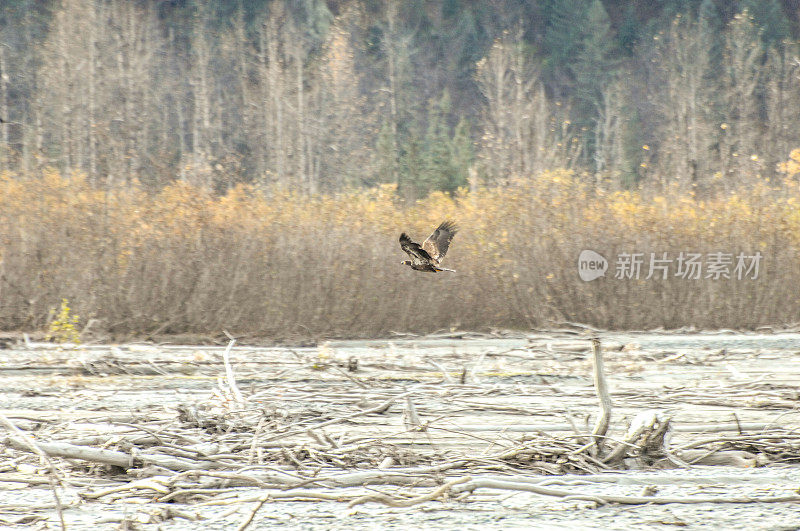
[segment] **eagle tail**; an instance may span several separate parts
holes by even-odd
[[[443,271],[452,272],[456,273],[456,270],[446,268],[442,268],[437,266],[436,268],[437,272]]]

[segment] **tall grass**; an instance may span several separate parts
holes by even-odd
[[[231,332],[284,339],[384,335],[396,331],[428,332],[439,329],[527,328],[567,319],[617,329],[694,326],[701,328],[747,328],[800,321],[800,302],[795,288],[800,282],[800,191],[796,183],[760,184],[722,196],[703,198],[672,190],[659,195],[605,191],[566,171],[549,172],[502,188],[485,189],[451,196],[437,193],[412,205],[403,205],[392,186],[312,198],[274,189],[268,193],[241,186],[220,197],[178,182],[153,195],[137,187],[108,191],[95,190],[79,175],[66,178],[52,170],[38,176],[0,175],[0,329],[44,329],[64,298],[85,323],[94,319],[93,329],[121,335]],[[672,259],[680,252],[762,253],[758,279],[689,280],[676,277],[646,280],[649,252],[668,252]],[[420,241],[444,218],[456,219],[461,228],[444,263],[458,274],[423,274],[403,266],[397,236],[404,230]],[[590,282],[579,280],[576,259],[582,249],[594,249],[610,261],[606,277]],[[615,258],[621,252],[645,252],[645,262],[639,280],[614,279]]]

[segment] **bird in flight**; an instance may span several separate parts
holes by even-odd
[[[455,270],[439,267],[448,249],[453,237],[458,230],[454,222],[449,220],[441,223],[435,231],[425,240],[421,246],[410,239],[406,233],[401,234],[399,240],[401,249],[410,256],[412,260],[404,260],[400,264],[410,266],[413,270],[434,273],[444,271],[455,272]]]

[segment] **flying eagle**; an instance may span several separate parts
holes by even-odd
[[[411,240],[407,234],[401,233],[399,240],[401,249],[410,256],[411,260],[402,261],[401,264],[410,266],[414,270],[434,273],[442,271],[456,272],[455,270],[439,267],[448,249],[453,237],[458,230],[454,223],[448,220],[441,223],[437,229],[420,245]]]

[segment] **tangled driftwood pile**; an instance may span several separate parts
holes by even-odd
[[[467,501],[478,490],[526,491],[553,497],[621,504],[800,502],[798,493],[752,497],[690,495],[664,498],[645,488],[640,496],[601,495],[583,492],[580,485],[559,486],[563,474],[585,474],[584,484],[615,480],[601,472],[704,465],[756,466],[800,461],[800,432],[788,425],[729,422],[677,427],[665,411],[639,409],[622,428],[616,422],[599,340],[583,340],[583,349],[591,360],[599,409],[591,428],[579,426],[572,415],[565,425],[529,424],[525,418],[537,407],[515,406],[513,396],[502,405],[489,400],[501,392],[496,386],[471,383],[467,367],[451,376],[442,370],[440,382],[366,378],[352,358],[341,362],[327,355],[307,356],[294,352],[296,364],[282,372],[304,371],[299,380],[256,387],[265,367],[243,369],[252,378],[241,378],[238,365],[231,361],[232,340],[216,364],[200,365],[200,373],[218,373],[217,386],[201,400],[183,400],[160,408],[113,411],[93,410],[92,415],[6,412],[0,419],[5,431],[0,439],[0,482],[51,486],[57,512],[65,510],[58,494],[63,487],[77,488],[83,503],[142,500],[171,504],[232,506],[254,502],[242,518],[240,528],[247,527],[263,504],[285,500],[334,500],[351,505],[378,503],[404,508],[432,500],[449,498]],[[95,374],[163,372],[168,364],[130,358],[108,356],[88,362],[63,362],[74,371]],[[455,414],[499,411],[518,420],[501,428],[482,417],[473,425],[451,421]],[[693,398],[701,402],[716,399],[698,392]],[[175,508],[172,516],[193,517]],[[588,400],[593,388],[586,388],[583,398]],[[630,400],[646,400],[646,393]]]

